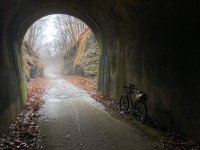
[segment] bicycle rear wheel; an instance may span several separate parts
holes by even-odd
[[[146,105],[143,101],[139,101],[138,103],[137,101],[134,107],[134,111],[133,114],[135,118],[138,122],[143,123],[146,121],[147,117],[147,109]]]
[[[125,113],[127,113],[129,108],[129,99],[127,95],[122,95],[120,98],[120,103],[119,104],[121,112],[122,111]]]

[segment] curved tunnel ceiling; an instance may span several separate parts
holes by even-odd
[[[112,38],[112,36],[116,34],[120,31],[119,26],[123,28],[124,23],[127,26],[131,20],[134,20],[129,16],[134,16],[131,14],[135,11],[128,12],[132,7],[135,3],[135,1],[125,0],[111,1],[113,0],[92,0],[94,1],[88,0],[40,0],[14,0],[16,1],[7,0],[4,5],[11,8],[14,7],[15,9],[10,12],[14,12],[9,14],[9,21],[7,27],[7,32],[9,33],[8,42],[12,42],[14,39],[15,43],[17,38],[17,41],[21,42],[28,28],[36,21],[42,17],[52,14],[65,14],[73,16],[81,20],[87,24],[93,31],[99,43],[106,43],[107,40]],[[11,43],[7,45],[12,45]],[[101,41],[104,40],[104,42]]]
[[[11,22],[12,30],[11,37],[13,37],[13,36],[13,32],[14,32],[16,36],[14,36],[15,37],[14,42],[17,39],[18,42],[21,43],[26,32],[29,27],[36,21],[45,16],[53,14],[65,14],[73,16],[81,20],[87,24],[91,29],[94,33],[99,42],[99,40],[101,40],[102,33],[100,27],[100,26],[94,18],[85,11],[82,11],[80,8],[78,9],[73,6],[69,5],[65,5],[61,3],[56,2],[52,3],[46,3],[40,4],[40,2],[32,4],[24,5],[22,9],[15,14],[15,17],[12,23]],[[30,6],[32,6],[31,8],[30,10]]]

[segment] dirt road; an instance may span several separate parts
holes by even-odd
[[[89,96],[86,92],[70,83],[55,76],[51,75],[50,77],[46,94],[44,95],[45,103],[42,108],[40,113],[42,115],[39,120],[39,124],[42,135],[45,135],[42,144],[45,150],[149,150],[158,149],[158,143],[148,140],[139,129],[135,128],[130,125],[115,119],[110,114],[106,112],[104,107]]]

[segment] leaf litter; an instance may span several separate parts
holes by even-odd
[[[29,82],[27,86],[28,90],[28,98],[27,102],[17,117],[16,121],[12,124],[11,124],[9,128],[5,133],[1,135],[0,140],[0,150],[33,150],[42,149],[42,146],[39,144],[41,140],[40,135],[39,127],[36,123],[36,119],[40,116],[39,114],[39,110],[41,107],[43,103],[43,101],[42,97],[45,91],[45,87],[47,82],[47,78],[37,78],[39,79],[32,80]]]

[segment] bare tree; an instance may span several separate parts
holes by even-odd
[[[23,43],[24,41],[25,43],[30,45],[33,51],[37,51],[38,50],[38,46],[40,42],[41,42],[44,37],[44,34],[43,36],[42,32],[44,29],[44,25],[47,20],[45,19],[47,18],[43,18],[39,20],[32,25],[27,31],[25,36],[24,37]]]
[[[69,49],[79,40],[80,36],[85,30],[89,29],[87,25],[78,19],[75,18],[71,16],[65,15],[57,15],[55,21],[55,25],[58,31],[57,36],[57,40],[58,38],[60,42],[57,42],[63,45],[58,48],[62,48],[60,50],[65,52],[68,48]]]
[[[89,29],[87,25],[78,19],[75,18],[71,16],[65,15],[55,15],[53,16],[48,16],[41,19],[34,23],[28,30],[24,38],[24,44],[28,44],[32,51],[36,51],[40,53],[42,59],[48,62],[50,62],[56,58],[63,58],[63,57],[68,49],[70,49],[77,43],[79,39],[81,34],[85,31]],[[47,40],[49,35],[48,33],[45,33],[46,26],[48,26],[48,24],[54,24],[55,32],[53,35],[53,38],[49,38],[52,40]]]

